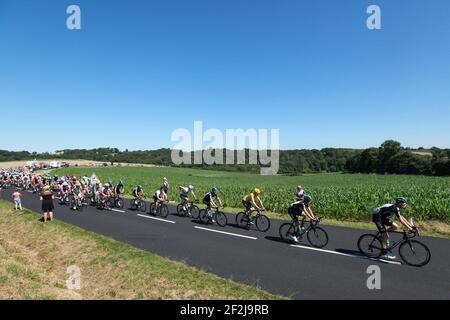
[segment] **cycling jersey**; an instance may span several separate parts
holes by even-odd
[[[289,215],[293,218],[302,215],[303,211],[304,211],[309,207],[302,201],[298,201],[293,203],[289,206],[288,211]]]
[[[161,192],[160,190],[157,190],[153,195],[154,198],[159,199],[160,198],[162,193]]]
[[[180,195],[183,196],[187,197],[189,195],[190,191],[190,189],[186,187],[182,187],[184,188],[180,188]]]
[[[212,199],[217,197],[217,195],[214,195],[210,192],[208,192],[204,197],[203,202],[207,204],[211,203],[214,200]]]
[[[384,205],[379,207],[374,210],[373,215],[380,216],[383,218],[387,218],[394,214],[395,216],[396,214],[397,218],[400,218],[401,215],[400,210],[399,208],[392,204],[386,204]]]
[[[136,197],[137,197],[140,195],[138,194],[142,192],[142,190],[137,189],[139,188],[135,188],[133,191],[133,195]]]
[[[259,201],[259,196],[254,197],[256,196],[252,193],[251,194],[244,196],[243,201],[250,203],[254,202],[257,198]]]
[[[118,184],[115,188],[115,192],[116,194],[120,194],[122,189],[123,189],[123,184]]]

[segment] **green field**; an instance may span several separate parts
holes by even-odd
[[[411,176],[348,174],[312,174],[295,177],[287,176],[262,176],[253,174],[235,173],[193,169],[169,168],[139,168],[123,167],[121,168],[71,168],[55,170],[55,174],[66,174],[75,175],[79,177],[85,174],[90,175],[95,172],[102,181],[112,180],[116,183],[120,178],[125,182],[127,194],[138,184],[142,185],[147,193],[152,193],[161,186],[163,176],[167,177],[171,185],[169,196],[172,201],[177,201],[178,186],[191,184],[195,186],[197,194],[202,196],[213,186],[217,186],[227,206],[234,208],[240,208],[243,195],[249,193],[256,186],[263,190],[262,198],[267,208],[281,214],[286,214],[287,207],[292,202],[296,186],[300,184],[313,196],[313,209],[323,217],[340,220],[355,221],[367,221],[373,209],[380,205],[391,202],[394,197],[398,195],[406,196],[409,201],[409,205],[405,212],[418,220],[435,220],[450,222],[450,177]]]

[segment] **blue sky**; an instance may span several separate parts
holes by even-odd
[[[410,147],[449,147],[450,93],[450,2],[446,0],[383,1],[333,0],[134,0],[126,1],[0,0],[0,107],[2,120],[0,149],[40,151],[107,146],[133,150],[172,147],[171,134],[177,128],[193,129],[193,120],[202,120],[205,128],[253,128],[280,129],[281,148],[363,147],[377,146],[387,139],[395,139]],[[69,31],[66,27],[66,8],[71,4],[80,5],[82,13],[82,31]],[[371,31],[366,28],[366,8],[371,4],[380,5],[382,12],[382,30]]]

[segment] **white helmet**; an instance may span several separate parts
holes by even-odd
[[[302,190],[303,188],[300,184],[297,188],[297,190]]]
[[[189,188],[191,190],[195,189],[194,188],[194,186],[193,185],[189,185],[188,189]]]

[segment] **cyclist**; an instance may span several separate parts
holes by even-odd
[[[180,198],[180,203],[183,204],[183,210],[187,211],[186,205],[190,202],[189,200],[189,196],[191,193],[195,200],[197,200],[198,199],[194,191],[194,187],[193,185],[189,185],[188,187],[179,186]]]
[[[394,222],[389,219],[391,215],[395,215],[399,219],[400,223],[404,226],[410,231],[414,231],[416,228],[412,224],[408,222],[406,218],[401,215],[400,209],[406,208],[407,204],[406,198],[402,197],[396,197],[394,204],[386,204],[375,209],[373,213],[372,220],[375,224],[378,230],[381,234],[382,245],[384,253],[380,258],[393,260],[396,258],[389,249],[389,232],[392,232],[398,229],[398,225]],[[389,228],[385,229],[387,225]]]
[[[121,196],[119,195],[123,194],[124,185],[122,180],[120,180],[117,185],[116,185],[114,189],[114,194],[117,196]]]
[[[160,205],[167,201],[167,194],[166,194],[164,186],[162,186],[159,190],[155,191],[153,195],[153,202],[155,210],[153,213],[154,215],[156,212]]]
[[[218,196],[218,189],[215,187],[213,187],[210,192],[206,193],[203,199],[203,203],[207,206],[208,215],[213,208],[217,208],[223,206],[223,204],[221,200]],[[214,200],[218,201],[218,203],[217,204]]]
[[[112,194],[111,189],[109,183],[106,183],[102,189],[101,190],[100,195],[100,199],[102,206],[106,206],[107,201],[109,200]]]
[[[244,196],[243,200],[242,202],[246,210],[246,213],[250,216],[252,212],[257,211],[255,210],[264,211],[265,209],[262,201],[260,198],[261,191],[259,188],[255,188],[252,192],[251,194]],[[257,203],[255,202],[259,202],[259,206]]]
[[[310,207],[313,198],[309,195],[304,195],[302,201],[297,201],[291,204],[288,209],[288,212],[294,223],[294,234],[291,238],[296,242],[298,242],[297,234],[299,230],[298,228],[303,231],[304,229],[304,222],[306,218],[307,218],[313,221],[317,221],[317,220]],[[299,217],[302,216],[302,220],[300,224]]]
[[[82,202],[84,201],[84,197],[83,188],[80,182],[76,182],[74,188],[74,194],[76,198],[81,200]]]
[[[135,188],[134,188],[132,193],[133,193],[134,200],[136,201],[142,198],[140,197],[143,197],[144,193],[143,189],[141,185],[139,185]]]
[[[61,184],[60,191],[60,195],[61,199],[65,199],[64,198],[70,191],[70,185],[66,182],[68,181],[63,181]]]

